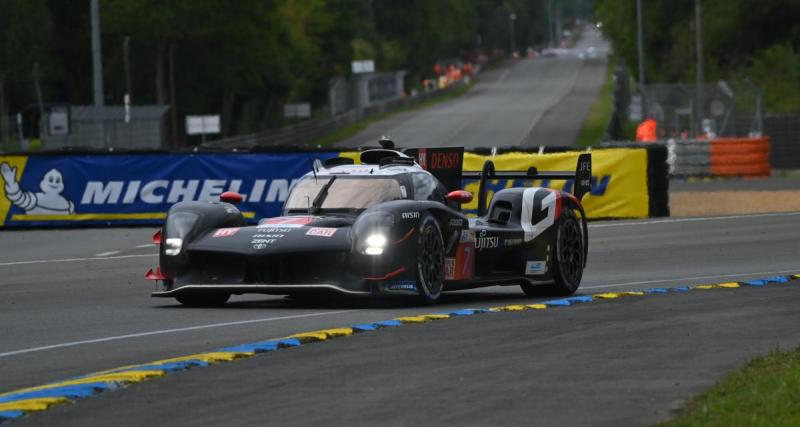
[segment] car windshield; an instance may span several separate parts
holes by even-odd
[[[388,177],[373,178],[337,176],[336,180],[329,187],[327,195],[321,205],[320,209],[365,209],[379,203],[405,198],[400,184],[396,179]],[[312,177],[306,177],[297,183],[287,199],[285,206],[285,210],[305,210],[310,207],[323,187],[330,181],[331,177],[321,177],[316,179]]]

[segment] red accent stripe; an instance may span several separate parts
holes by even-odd
[[[162,242],[162,233],[161,229],[158,229],[154,234],[152,238],[152,243],[158,245],[160,245]]]
[[[401,243],[411,237],[415,229],[413,226],[401,239],[395,242],[394,243],[394,244],[398,244]]]
[[[406,271],[406,267],[402,266],[401,267],[381,277],[366,277],[365,280],[374,280],[378,281],[387,280],[400,274]]]
[[[560,192],[556,192],[556,205],[555,220],[559,220],[562,210],[562,196]]]

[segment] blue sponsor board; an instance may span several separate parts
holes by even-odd
[[[205,201],[218,200],[221,193],[233,190],[243,195],[244,201],[239,207],[247,219],[254,222],[260,218],[278,215],[292,182],[311,170],[314,158],[324,160],[337,156],[338,152],[320,152],[316,153],[200,154],[135,154],[131,155],[37,156],[0,156],[0,171],[3,175],[0,190],[0,226],[13,227],[124,224],[161,224],[170,206],[179,201]]]

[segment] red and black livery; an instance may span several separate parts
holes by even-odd
[[[413,296],[425,303],[435,303],[444,291],[495,285],[520,285],[526,293],[545,291],[564,295],[574,293],[580,283],[588,249],[587,219],[579,200],[590,190],[591,154],[580,154],[575,172],[542,172],[532,168],[518,172],[497,171],[488,159],[481,171],[462,172],[463,148],[434,148],[397,151],[384,144],[384,148],[361,151],[359,165],[344,157],[315,163],[312,170],[292,186],[281,217],[263,219],[256,225],[248,225],[235,204],[238,194],[224,194],[220,202],[183,202],[173,205],[156,239],[160,244],[159,267],[146,276],[160,283],[153,297],[173,297],[188,305],[216,305],[225,303],[232,294],[254,293],[292,295],[327,292],[363,296],[397,295]],[[489,198],[485,184],[490,179],[545,179],[575,179],[574,194],[538,187],[503,189]],[[474,195],[460,189],[464,179],[479,179],[478,218],[467,218],[460,206],[471,201]]]

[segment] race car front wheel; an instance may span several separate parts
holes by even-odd
[[[186,306],[193,307],[216,307],[224,305],[230,297],[230,294],[226,293],[214,293],[210,294],[188,294],[175,297],[177,301]]]
[[[422,220],[420,224],[420,230],[418,242],[418,252],[417,273],[419,292],[419,299],[426,304],[432,304],[438,301],[442,291],[444,278],[444,246],[440,227],[435,219],[432,215],[428,214]]]

